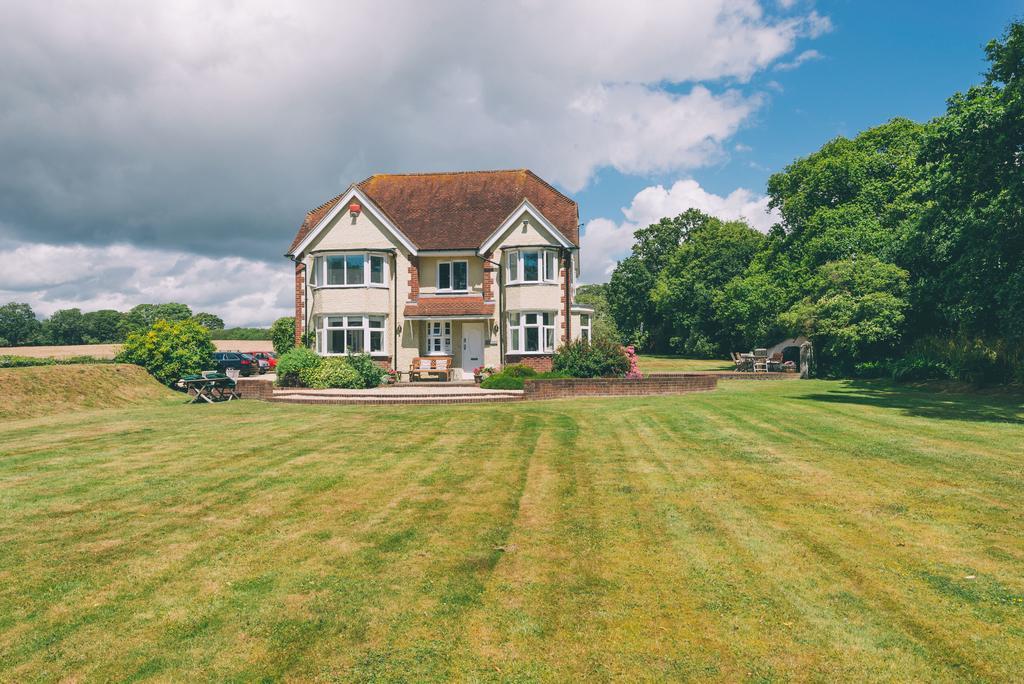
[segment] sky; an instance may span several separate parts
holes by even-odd
[[[229,325],[264,325],[292,311],[292,265],[283,255],[306,211],[374,172],[530,168],[578,201],[583,229],[581,252],[584,282],[602,282],[631,248],[633,230],[692,207],[767,230],[775,220],[763,192],[769,176],[838,135],[849,136],[899,115],[923,122],[942,113],[946,97],[982,79],[983,45],[1024,13],[1024,1],[987,0],[983,3],[768,0],[502,2],[269,0],[169,0],[159,3],[75,0],[29,3],[0,0],[0,279],[0,301],[29,302],[40,317],[62,308],[126,310],[137,303],[175,301],[222,316]]]

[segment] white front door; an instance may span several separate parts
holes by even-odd
[[[471,377],[475,368],[483,365],[483,323],[462,323],[462,362],[463,378]]]

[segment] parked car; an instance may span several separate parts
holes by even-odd
[[[268,369],[272,371],[276,369],[276,355],[274,352],[262,351],[256,352],[246,352],[261,362],[261,367],[264,361],[266,362]]]
[[[222,373],[226,373],[228,369],[235,369],[239,371],[239,375],[243,376],[247,376],[260,373],[259,362],[249,354],[235,351],[230,351],[226,352],[215,352],[213,355],[213,361],[216,366],[216,370]]]

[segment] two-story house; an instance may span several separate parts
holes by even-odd
[[[589,338],[592,310],[574,305],[573,293],[580,268],[578,205],[529,170],[373,175],[308,213],[286,255],[295,263],[295,311],[297,344],[306,331],[314,331],[315,351],[326,356],[367,351],[382,365],[406,370],[415,357],[438,355],[453,357],[453,366],[468,378],[475,367],[525,363],[539,369],[550,369],[553,352],[563,340]]]

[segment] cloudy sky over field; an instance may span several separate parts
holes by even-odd
[[[0,2],[0,301],[27,301],[42,315],[64,307],[127,309],[137,303],[173,300],[220,314],[231,324],[264,324],[289,311],[292,273],[282,255],[305,211],[373,172],[530,167],[581,202],[585,279],[598,283],[629,249],[634,228],[694,206],[724,217],[744,217],[764,231],[773,221],[762,192],[768,175],[837,134],[850,134],[899,114],[924,119],[942,111],[943,97],[976,81],[982,68],[980,45],[1012,16],[1011,3],[989,2],[972,17],[935,7],[931,16],[881,3],[814,4],[805,0],[665,2],[269,2]]]

